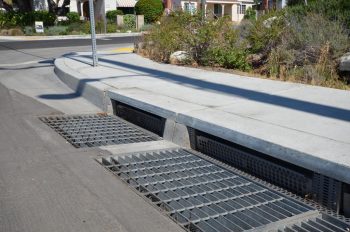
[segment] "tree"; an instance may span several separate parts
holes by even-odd
[[[161,0],[140,0],[136,3],[135,8],[135,10],[138,15],[144,15],[144,16],[146,23],[150,23],[154,22],[159,19],[163,12],[163,5]]]
[[[28,12],[32,10],[32,0],[14,0],[13,2],[13,6],[17,6],[18,10],[18,11],[23,12]]]

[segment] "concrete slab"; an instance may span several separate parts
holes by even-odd
[[[105,146],[101,146],[100,149],[105,150],[109,152],[114,155],[124,155],[129,153],[133,153],[145,151],[150,151],[161,150],[165,149],[178,148],[179,146],[175,144],[165,140],[160,140],[162,141],[154,141],[138,143],[126,144],[115,145]]]
[[[83,54],[77,55],[56,60],[56,69],[66,74],[66,78],[91,86],[97,86],[110,97],[125,103],[183,124],[273,156],[343,181],[350,184],[350,138],[346,135],[350,134],[350,92],[346,91],[249,77],[225,73],[221,73],[157,63],[133,54],[120,53],[115,55],[107,54],[100,59],[101,67],[93,68],[86,64],[81,63],[78,70],[75,65],[80,59],[86,61],[87,57]]]
[[[163,95],[137,88],[131,88],[129,89],[119,89],[121,90],[110,89],[108,92],[108,96],[112,99],[119,101],[137,108],[141,108],[151,113],[153,113],[165,118],[174,119],[176,118],[178,113],[183,113],[188,112],[194,110],[204,109],[206,107],[186,102],[173,98]]]

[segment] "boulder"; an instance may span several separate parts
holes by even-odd
[[[248,55],[246,59],[248,63],[249,63],[254,67],[258,67],[262,65],[264,61],[264,55],[259,53],[260,54],[252,54]]]
[[[350,52],[345,54],[340,58],[339,68],[339,71],[344,72],[350,72]]]
[[[272,25],[274,21],[278,19],[279,18],[275,16],[270,18],[269,18],[263,21],[263,26],[266,28],[271,28]]]
[[[135,42],[134,45],[134,52],[137,53],[141,53],[144,48],[145,47],[144,42]]]
[[[177,51],[173,53],[170,56],[169,60],[171,64],[186,64],[190,63],[191,59],[191,57],[189,53],[185,51]]]

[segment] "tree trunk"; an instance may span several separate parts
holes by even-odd
[[[263,0],[263,8],[266,12],[269,8],[269,0]]]
[[[19,11],[22,12],[27,12],[32,11],[32,1],[30,0],[17,0],[13,2],[15,4],[12,4],[17,6]]]
[[[48,8],[49,12],[54,13],[56,13],[58,7],[55,1],[53,0],[47,0]]]
[[[64,11],[66,6],[70,5],[70,0],[64,0],[61,7],[57,12],[58,15],[61,15]]]

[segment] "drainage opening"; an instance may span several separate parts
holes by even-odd
[[[292,164],[234,143],[212,135],[190,128],[189,129],[189,134],[192,149],[196,150],[225,163],[237,168],[266,181],[288,190],[293,193],[307,199],[311,199],[316,202],[329,209],[349,217],[350,215],[350,189],[348,185],[334,179],[301,167]]]
[[[93,147],[109,145],[143,142],[161,140],[159,136],[145,130],[129,123],[122,119],[115,116],[101,115],[84,115],[64,116],[60,115],[58,116],[40,117],[40,120],[47,124],[74,146],[78,148],[87,147]]]
[[[288,226],[297,227],[306,220],[312,219],[312,223],[320,227],[323,221],[317,224],[322,218],[316,210],[305,204],[267,188],[244,177],[232,171],[227,170],[196,155],[191,151],[180,149],[172,149],[150,152],[144,152],[121,156],[102,158],[99,162],[133,188],[140,194],[148,198],[149,202],[166,211],[168,216],[189,231],[265,231],[269,230],[294,231],[285,229]],[[340,222],[335,227],[341,232],[347,227],[346,223]]]
[[[158,135],[159,136],[163,136],[165,125],[166,119],[159,116],[139,109],[114,100],[112,100],[112,102],[114,114],[132,123],[141,127]]]

